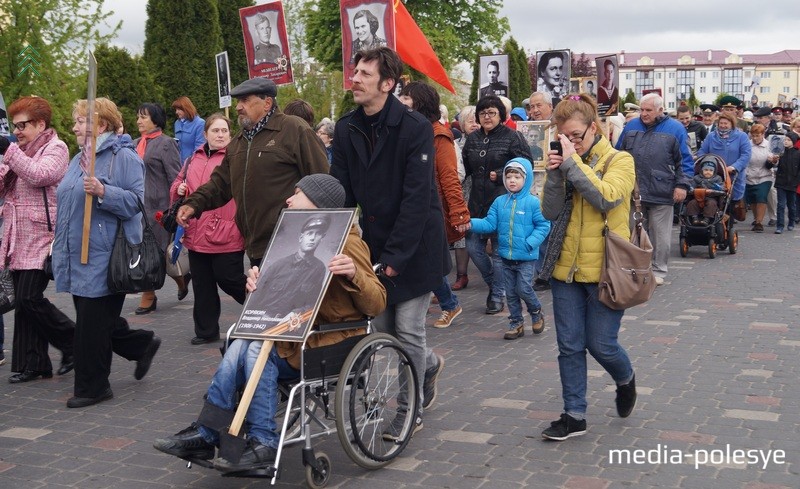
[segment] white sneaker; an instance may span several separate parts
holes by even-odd
[[[657,286],[660,286],[664,284],[664,278],[657,276],[655,276],[655,282]]]
[[[449,327],[455,318],[462,313],[462,306],[458,306],[454,309],[449,311],[443,310],[439,319],[437,319],[433,325],[435,328],[439,328],[441,329]]]

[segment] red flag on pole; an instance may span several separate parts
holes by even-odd
[[[424,34],[400,0],[394,0],[396,39],[396,50],[402,60],[415,69],[426,75],[454,94],[456,93],[443,67]]]

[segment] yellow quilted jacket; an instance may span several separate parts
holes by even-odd
[[[609,229],[623,237],[630,238],[629,218],[631,197],[635,179],[634,160],[629,153],[614,150],[607,138],[603,136],[591,149],[584,160],[576,154],[564,161],[557,170],[548,170],[542,193],[541,205],[543,214],[547,219],[555,220],[564,205],[567,180],[575,186],[572,196],[573,207],[565,235],[561,252],[552,275],[555,279],[567,282],[598,283],[604,255],[603,221],[602,210],[607,213]]]

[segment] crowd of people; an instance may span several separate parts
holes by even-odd
[[[598,104],[591,94],[565,94],[558,56],[541,60],[539,89],[515,109],[507,98],[489,92],[450,121],[433,86],[414,81],[395,92],[404,68],[399,56],[387,46],[355,52],[352,91],[357,108],[336,121],[315,119],[310,105],[299,99],[279,108],[277,85],[264,77],[247,80],[233,88],[239,132],[222,113],[201,118],[188,96],[175,99],[174,139],[166,134],[166,111],[156,102],[139,106],[136,141],[125,133],[117,105],[104,97],[93,102],[99,123],[96,137],[87,125],[87,100],[78,101],[73,108],[73,132],[81,147],[97,148],[93,174],[85,150],[72,157],[51,126],[51,108],[43,97],[22,97],[9,107],[15,141],[0,136],[0,196],[4,197],[3,266],[11,271],[17,296],[10,383],[23,383],[53,376],[48,344],[62,352],[58,376],[75,371],[74,396],[67,401],[68,408],[86,407],[113,398],[109,377],[113,352],[136,364],[134,378],[144,378],[162,341],[151,331],[130,328],[123,312],[124,295],[110,292],[105,277],[118,225],[131,242],[141,241],[144,226],[149,223],[162,250],[175,238],[156,221],[156,213],[176,204],[191,271],[175,278],[179,301],[194,291],[192,345],[212,344],[220,340],[220,289],[241,304],[256,287],[259,270],[282,209],[359,207],[359,224],[349,232],[344,252],[325,264],[334,277],[321,305],[319,321],[341,321],[373,316],[375,329],[395,336],[414,362],[421,408],[408,414],[408,392],[398,398],[400,416],[415,416],[415,431],[423,427],[424,411],[432,408],[445,359],[431,350],[426,338],[426,318],[432,298],[442,310],[433,327],[448,328],[464,313],[457,292],[468,287],[470,259],[488,288],[484,313],[495,316],[508,308],[507,341],[544,332],[546,314],[537,293],[551,292],[564,411],[541,435],[548,440],[563,440],[586,433],[587,351],[615,381],[618,416],[629,417],[637,399],[634,368],[618,337],[624,311],[610,309],[598,300],[605,226],[624,238],[630,236],[630,197],[636,181],[641,194],[645,225],[653,244],[653,268],[658,286],[667,284],[675,211],[695,187],[718,184],[711,174],[695,175],[695,159],[710,153],[723,157],[732,183],[731,200],[753,210],[753,232],[764,232],[763,220],[779,234],[800,222],[800,119],[781,109],[738,114],[742,102],[731,97],[696,114],[682,107],[671,117],[658,94],[646,94],[623,115],[598,116]],[[229,346],[213,380],[199,421],[177,434],[155,441],[156,449],[181,457],[213,459],[220,430],[233,414],[233,393],[243,385],[262,343],[238,339]],[[277,380],[300,375],[294,347],[276,344],[248,412],[249,443],[241,460],[214,459],[214,466],[227,472],[266,467],[274,462],[278,440],[274,420]],[[72,294],[76,315],[74,322],[43,296],[49,281],[42,265],[51,251],[56,291]],[[547,122],[553,147],[528,142],[514,125],[526,120]],[[135,315],[158,314],[156,290],[142,293]],[[85,200],[90,199],[89,265],[81,257]],[[396,440],[405,419],[396,419],[382,436]],[[455,257],[456,279],[450,283],[451,249]]]

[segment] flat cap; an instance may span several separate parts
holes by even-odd
[[[233,88],[230,93],[232,97],[241,98],[250,95],[261,95],[273,97],[277,97],[277,87],[274,81],[261,77],[250,79],[245,81]]]
[[[761,107],[754,113],[754,117],[763,117],[768,116],[772,113],[769,107]]]

